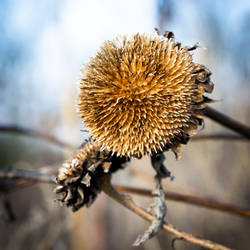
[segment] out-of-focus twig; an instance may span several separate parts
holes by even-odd
[[[100,180],[101,189],[109,196],[113,199],[143,218],[151,222],[155,219],[154,216],[147,212],[143,209],[135,205],[131,199],[126,196],[119,194],[111,185],[109,181],[109,176],[105,175],[105,177]],[[0,171],[0,179],[23,179],[40,182],[54,183],[53,178],[54,180],[54,175],[45,174],[37,171],[23,170],[12,170],[6,171]],[[172,226],[167,224],[163,224],[163,230],[167,231],[173,234],[178,238],[182,238],[191,243],[195,244],[211,249],[219,249],[225,250],[230,249],[224,246],[215,243],[208,240],[197,238],[187,233],[179,231]]]
[[[47,174],[37,171],[30,170],[16,169],[10,169],[8,170],[4,170],[0,171],[0,179],[18,179],[34,181],[40,182],[53,183],[56,176],[51,174]]]
[[[17,134],[34,137],[37,138],[42,139],[60,147],[72,151],[76,149],[76,147],[68,143],[64,142],[60,140],[54,136],[49,134],[40,132],[32,129],[20,127],[21,126],[14,126],[12,125],[8,126],[0,125],[0,132],[5,133],[12,133]],[[192,141],[205,140],[246,140],[246,138],[241,136],[229,134],[200,134],[198,135],[194,135],[191,139]],[[209,108],[210,107],[207,107],[205,112],[209,114],[210,113]],[[250,139],[250,137],[248,138],[247,136],[247,139]]]
[[[214,109],[209,106],[206,106],[204,113],[205,116],[208,117],[214,121],[240,134],[249,139],[250,139],[250,127],[249,127],[230,117]]]
[[[174,185],[172,181],[168,181],[166,186],[166,183],[163,183],[163,185],[164,189],[177,192],[181,192],[183,194],[187,194],[196,196],[203,195],[195,189],[190,187],[184,186],[180,186],[175,184]],[[135,168],[135,167],[132,166],[126,169],[126,171],[127,171],[133,176],[151,185],[153,183],[154,179],[154,177],[150,174],[140,169]]]
[[[0,171],[0,179],[9,180],[16,180],[16,184],[15,182],[11,184],[15,190],[19,188],[26,187],[33,184],[38,182],[42,182],[54,184],[54,180],[57,170],[54,166],[52,167],[45,167],[40,169],[40,171],[23,170],[19,169],[13,169],[6,171]],[[165,194],[165,198],[171,200],[187,203],[188,204],[200,206],[217,210],[245,217],[250,218],[250,209],[245,209],[241,207],[236,205],[218,201],[213,199],[206,198],[193,195],[187,195],[169,191]],[[125,186],[115,185],[115,187],[118,191],[127,193],[131,193],[146,196],[152,196],[152,191],[149,190]]]
[[[219,133],[215,133],[213,134],[198,134],[191,137],[190,140],[194,141],[207,140],[232,140],[243,141],[248,142],[249,141],[248,138],[247,138],[243,136],[231,134]]]
[[[179,193],[169,192],[169,191],[165,193],[165,198],[171,200],[188,203],[188,204],[201,206],[204,207],[213,209],[238,215],[245,217],[250,218],[250,209],[245,209],[235,205],[223,202],[218,201],[213,199],[188,195],[184,195]],[[131,193],[146,196],[152,196],[152,191],[150,190],[138,188],[123,186],[118,185],[114,185],[115,189],[117,190],[124,193]]]
[[[0,132],[12,133],[30,136],[33,137],[42,139],[54,144],[54,145],[71,150],[75,150],[77,148],[72,145],[71,145],[60,140],[52,135],[44,133],[31,129],[25,128],[18,126],[6,126],[0,125]]]
[[[26,176],[26,178],[22,178],[19,172],[19,176],[15,176],[13,171],[12,170],[13,168],[6,170],[0,171],[0,180],[3,179],[4,181],[0,183],[0,190],[4,192],[5,193],[17,191],[20,189],[28,187],[33,185],[39,182],[39,176],[41,176],[41,174],[49,175],[54,175],[54,176],[58,174],[58,170],[60,166],[60,165],[56,164],[58,165],[50,165],[42,167],[36,170],[31,170],[36,172],[34,175],[34,179],[30,174],[30,170],[27,170],[28,172]],[[47,182],[44,178],[44,175],[42,175],[43,181],[43,182]],[[48,183],[49,182],[52,183],[50,177],[48,177]],[[15,172],[19,171],[18,169],[15,169]],[[22,169],[21,171],[24,172],[26,171]],[[12,171],[11,175],[9,172],[11,172]]]
[[[149,213],[145,210],[136,205],[130,197],[126,196],[123,195],[117,192],[112,186],[110,182],[110,175],[106,175],[99,179],[99,184],[101,188],[105,193],[107,195],[114,200],[130,210],[141,217],[150,222],[154,222],[155,218],[152,214]],[[183,232],[179,231],[171,225],[166,223],[162,226],[163,230],[164,230],[174,235],[179,238],[182,238],[187,241],[193,244],[194,244],[210,249],[214,249],[226,250],[230,249],[226,247],[208,240],[195,237],[193,235]]]
[[[9,200],[5,194],[4,194],[0,196],[0,219],[4,219],[6,221],[11,222],[9,221],[14,221],[16,218],[15,214],[14,214],[11,204]]]

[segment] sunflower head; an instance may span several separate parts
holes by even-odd
[[[172,32],[166,32],[165,36],[155,35],[136,34],[130,37],[119,37],[112,41],[105,42],[95,56],[91,58],[81,71],[79,101],[78,106],[83,123],[97,144],[103,148],[118,155],[139,158],[146,154],[155,154],[170,149],[177,153],[180,143],[186,143],[189,137],[197,128],[202,121],[202,115],[205,104],[209,99],[203,96],[204,92],[212,93],[213,85],[209,77],[212,73],[202,65],[194,63],[190,51],[194,48],[182,47],[180,43],[176,43]]]

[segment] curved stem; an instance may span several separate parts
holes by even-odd
[[[109,175],[105,175],[104,177],[99,180],[99,185],[106,195],[138,215],[148,221],[151,222],[155,220],[155,217],[142,208],[138,206],[134,203],[132,199],[117,192],[112,186],[110,182],[110,177]],[[231,249],[224,246],[205,239],[198,238],[193,236],[193,235],[183,232],[182,232],[175,228],[171,225],[166,223],[163,226],[163,230],[164,230],[171,233],[175,235],[176,237],[181,238],[189,242],[209,249],[227,250]]]

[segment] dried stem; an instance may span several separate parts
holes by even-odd
[[[180,186],[172,183],[175,183],[171,181],[169,182],[167,182],[167,186],[165,182],[161,183],[163,184],[164,189],[174,191],[180,192],[179,191],[183,194],[188,194],[196,196],[203,195],[195,189],[190,187],[184,186]],[[151,174],[141,170],[140,168],[136,168],[132,166],[131,166],[125,170],[128,171],[129,174],[145,182],[145,183],[149,183],[150,185],[154,182],[154,178]]]
[[[188,204],[201,206],[204,207],[214,209],[225,212],[238,215],[245,217],[250,218],[250,209],[245,209],[235,205],[222,202],[214,200],[215,199],[203,198],[189,195],[185,195],[167,191],[169,192],[165,192],[165,199],[171,200],[188,203]],[[152,191],[145,189],[129,187],[126,186],[114,185],[115,189],[121,192],[126,193],[131,193],[151,197],[152,195]]]
[[[17,126],[8,126],[0,125],[0,132],[7,133],[12,133],[17,134],[34,137],[37,138],[42,139],[60,147],[72,151],[76,149],[77,148],[72,145],[64,142],[60,140],[52,135],[44,133],[34,130]],[[199,134],[191,137],[192,142],[193,141],[202,140],[245,140],[250,138],[248,138],[231,134]],[[205,111],[206,113],[208,113],[211,108],[207,107]],[[209,115],[207,114],[206,115],[209,117]],[[221,114],[224,116],[226,115]]]
[[[0,179],[15,179],[28,180],[34,182],[34,181],[39,182],[54,183],[55,175],[47,174],[37,171],[30,170],[16,169],[11,169],[4,171],[0,171]]]
[[[110,182],[110,177],[109,175],[105,175],[104,177],[99,180],[99,184],[102,190],[111,198],[122,205],[138,215],[146,220],[152,223],[155,219],[155,217],[143,209],[136,205],[130,197],[126,196],[123,195],[117,192],[112,186]],[[224,246],[205,239],[197,238],[188,233],[182,232],[178,230],[171,225],[165,223],[163,226],[163,230],[164,230],[173,234],[177,237],[179,238],[183,238],[185,240],[189,242],[210,249],[214,249],[226,250],[230,249]]]
[[[248,138],[239,135],[229,134],[219,133],[215,133],[213,134],[198,134],[189,138],[193,141],[206,140],[226,140],[243,141],[247,142],[249,141]]]
[[[207,105],[204,111],[204,115],[215,121],[220,124],[240,134],[249,139],[250,139],[250,127],[247,126],[220,112],[208,106]]]
[[[4,125],[0,126],[0,132],[12,133],[24,135],[42,139],[60,147],[70,149],[68,150],[73,150],[77,148],[67,143],[63,142],[52,135],[51,135],[34,130],[17,126],[2,126]]]
[[[11,186],[15,188],[15,190],[21,188],[26,187],[38,182],[42,182],[54,184],[54,180],[57,168],[53,166],[54,167],[48,167],[40,168],[39,171],[24,170],[18,169],[12,169],[5,171],[0,171],[0,179],[9,180],[16,180],[16,182],[12,183],[11,182]],[[222,202],[212,199],[202,197],[198,197],[193,195],[186,195],[175,192],[169,192],[169,191],[165,194],[165,198],[171,200],[187,203],[188,204],[200,206],[221,211],[230,213],[231,214],[239,215],[248,218],[250,217],[250,209],[245,209],[236,205]],[[133,193],[139,195],[148,196],[152,196],[152,192],[151,190],[136,188],[125,186],[115,185],[115,188],[119,191],[127,193]]]

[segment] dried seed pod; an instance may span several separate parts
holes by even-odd
[[[111,173],[115,171],[119,168],[121,168],[121,164],[128,160],[124,158],[118,158],[114,156],[111,156],[110,152],[104,151],[100,151],[99,146],[95,143],[91,141],[86,141],[82,146],[73,156],[70,160],[66,161],[63,165],[59,170],[59,173],[56,179],[57,187],[55,190],[56,193],[61,193],[62,195],[61,202],[69,207],[72,207],[72,211],[77,211],[81,207],[85,205],[90,206],[93,202],[97,196],[100,191],[101,191],[97,184],[97,179],[101,176],[106,173]]]
[[[202,115],[205,104],[209,99],[203,96],[204,92],[212,93],[213,85],[210,79],[211,72],[204,66],[193,62],[191,51],[198,46],[182,48],[180,43],[175,43],[173,32],[166,32],[164,36],[156,35],[155,36],[136,34],[130,37],[125,36],[111,41],[106,41],[96,55],[83,67],[80,81],[79,110],[83,123],[97,144],[106,150],[120,155],[129,157],[133,156],[139,158],[146,154],[156,154],[171,149],[178,155],[180,144],[187,142],[189,137],[202,122]]]

